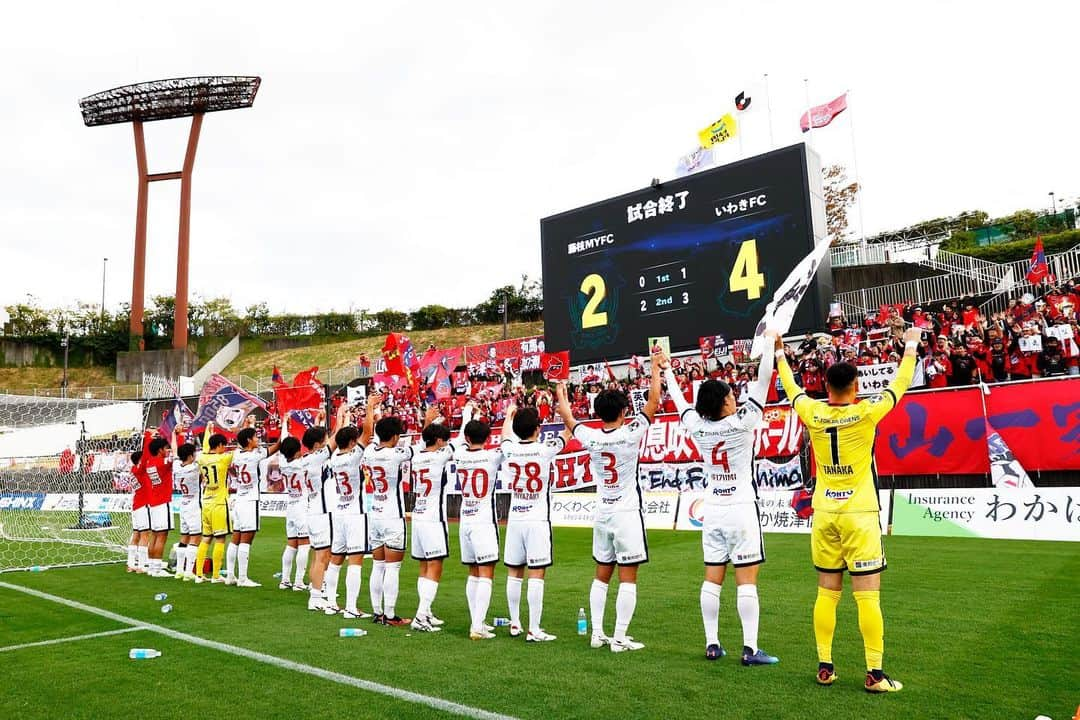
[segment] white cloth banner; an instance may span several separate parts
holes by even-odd
[[[782,464],[763,459],[756,461],[756,481],[759,492],[766,492],[786,490],[794,490],[804,487],[804,480],[800,457],[796,455],[787,462]]]
[[[578,493],[561,493],[553,495],[551,503],[551,522],[554,527],[592,527],[594,523],[597,493]],[[670,529],[674,527],[679,501],[679,494],[672,492],[650,492],[643,495],[643,512],[646,529]]]
[[[813,282],[819,265],[829,250],[829,241],[823,240],[795,267],[774,294],[765,311],[764,316],[756,328],[750,355],[751,360],[760,357],[765,347],[764,331],[773,329],[781,334],[787,333],[791,326],[794,314],[802,298]]]

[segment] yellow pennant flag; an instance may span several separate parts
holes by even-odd
[[[699,132],[698,135],[701,147],[706,149],[724,142],[734,137],[737,133],[737,123],[732,114],[728,113],[723,116],[717,121]]]

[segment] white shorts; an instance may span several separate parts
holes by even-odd
[[[332,533],[331,552],[335,555],[357,555],[364,554],[367,550],[367,516],[360,513],[332,513]]]
[[[317,550],[327,549],[331,546],[332,540],[331,516],[327,513],[310,513],[307,517],[307,522],[309,534],[309,539],[312,549]]]
[[[509,522],[506,528],[506,539],[504,549],[504,564],[511,567],[527,566],[532,569],[545,568],[552,565],[551,525],[547,522],[536,521]]]
[[[635,565],[648,562],[648,549],[643,517],[640,511],[623,511],[595,517],[593,533],[593,559],[600,564]]]
[[[730,562],[736,567],[756,565],[765,562],[764,544],[757,504],[744,503],[727,506],[717,507],[705,506],[702,533],[702,542],[705,565],[725,565]]]
[[[492,523],[459,523],[459,540],[462,563],[468,565],[482,565],[496,563],[499,557],[499,541],[497,524]]]
[[[202,523],[201,516],[201,506],[197,498],[193,498],[185,502],[182,502],[179,509],[179,524],[181,535],[200,535]]]
[[[420,561],[448,558],[448,532],[445,523],[426,521],[413,521],[412,526],[412,558]]]
[[[259,530],[260,523],[259,510],[259,503],[258,499],[238,499],[234,502],[232,511],[233,515],[233,532],[254,532]]]
[[[387,518],[371,515],[368,521],[368,545],[371,551],[384,546],[389,549],[404,552],[406,545],[406,534],[405,520],[401,518]]]
[[[132,510],[131,520],[132,524],[132,531],[139,532],[148,531],[150,528],[150,519],[149,506],[143,506],[139,508]]]
[[[302,502],[290,502],[286,508],[286,531],[287,539],[305,539],[309,537],[307,506]]]

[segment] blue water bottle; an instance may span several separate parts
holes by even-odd
[[[345,638],[348,637],[363,637],[368,633],[361,628],[341,628],[339,631],[339,637]]]
[[[588,624],[584,608],[579,608],[579,612],[577,618],[577,631],[578,635],[583,636],[587,634],[588,630]]]
[[[153,649],[139,648],[134,648],[129,651],[129,659],[151,659],[161,656],[161,652]]]

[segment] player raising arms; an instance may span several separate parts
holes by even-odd
[[[363,460],[368,479],[373,489],[372,508],[368,525],[368,540],[373,558],[373,568],[369,587],[375,622],[393,626],[410,624],[410,619],[396,616],[396,605],[399,589],[401,564],[404,554],[406,539],[402,477],[413,454],[411,446],[398,447],[398,442],[405,429],[398,417],[385,417],[378,420],[374,428],[378,441],[370,444],[365,451]]]
[[[700,591],[701,612],[706,636],[706,659],[715,660],[726,654],[718,639],[718,620],[721,591],[728,563],[733,564],[736,584],[736,605],[743,631],[742,664],[747,666],[773,664],[779,659],[758,648],[759,604],[757,581],[760,565],[765,562],[764,541],[760,521],[753,467],[755,451],[754,430],[761,418],[773,372],[773,358],[763,357],[757,381],[750,387],[747,399],[741,408],[737,408],[733,389],[725,382],[714,380],[704,381],[699,388],[695,408],[687,403],[669,366],[665,378],[680,416],[680,423],[690,435],[704,460],[706,477],[702,542],[706,576]]]
[[[235,471],[235,494],[233,507],[234,529],[234,541],[238,571],[235,583],[238,587],[258,587],[262,584],[249,579],[248,572],[251,544],[259,527],[260,463],[268,457],[278,451],[279,443],[272,444],[268,449],[259,446],[257,434],[254,427],[245,427],[237,433],[238,450],[233,453],[232,467]],[[232,584],[232,562],[227,564],[226,584]]]
[[[459,515],[459,541],[462,563],[468,567],[469,575],[466,587],[466,593],[471,619],[470,638],[474,640],[490,639],[496,637],[485,623],[493,589],[494,568],[499,556],[499,543],[495,504],[495,488],[499,469],[503,461],[502,449],[484,449],[492,430],[486,422],[471,419],[472,405],[467,403],[462,414],[462,434],[465,442],[460,446],[455,447],[454,456],[461,492],[461,505]],[[509,416],[503,427],[503,436],[508,437],[511,426]],[[518,584],[518,601],[520,601],[520,578]]]
[[[432,608],[442,573],[444,560],[448,555],[448,534],[445,508],[448,477],[457,473],[453,468],[453,446],[449,445],[451,434],[449,428],[438,421],[439,409],[434,404],[428,408],[422,433],[423,449],[413,452],[411,482],[415,500],[412,516],[412,557],[420,562],[417,586],[419,600],[418,607],[411,625],[412,629],[423,632],[436,632],[444,622],[434,616]]]
[[[358,609],[357,601],[361,587],[363,554],[367,551],[368,525],[363,503],[364,477],[362,469],[363,445],[370,440],[375,407],[380,399],[377,393],[370,399],[362,432],[355,427],[343,425],[345,406],[339,407],[338,428],[335,434],[336,449],[326,466],[334,483],[336,498],[331,510],[332,537],[330,563],[327,567],[324,586],[326,604],[323,611],[329,616],[340,612],[337,604],[337,589],[341,565],[348,558],[348,567],[346,573],[346,600],[343,616],[347,619],[369,617]]]
[[[543,443],[538,442],[540,431],[539,415],[534,407],[526,407],[518,410],[512,402],[506,409],[506,420],[518,440],[502,439],[504,464],[511,476],[511,495],[503,562],[508,566],[507,594],[510,616],[510,634],[515,637],[521,633],[520,609],[521,587],[527,566],[529,577],[527,595],[529,610],[529,626],[526,642],[543,642],[556,640],[556,636],[546,633],[541,626],[546,568],[552,565],[552,552],[550,512],[551,465],[554,458],[564,447],[569,434],[566,430],[556,439]]]
[[[283,478],[288,498],[286,508],[286,545],[282,555],[282,572],[278,589],[300,591],[307,589],[304,579],[307,568],[310,549],[309,532],[307,518],[308,512],[305,462],[300,441],[293,437],[286,437],[280,441],[279,454],[279,471]],[[294,560],[296,565],[295,578],[292,581]]]
[[[127,572],[145,573],[148,566],[148,548],[151,536],[149,507],[151,486],[141,462],[144,451],[140,450],[130,454],[133,495],[131,519],[132,533],[128,549],[128,559]]]
[[[203,489],[202,500],[202,537],[196,556],[195,583],[205,582],[204,566],[206,556],[213,540],[211,584],[223,583],[220,573],[228,536],[231,531],[228,504],[228,471],[232,461],[232,453],[225,452],[227,440],[224,435],[213,433],[213,423],[209,423],[204,431],[203,451],[198,458]]]
[[[325,610],[324,578],[329,564],[332,541],[331,509],[333,498],[328,496],[328,489],[324,480],[323,470],[336,446],[336,439],[331,439],[328,448],[326,428],[318,426],[306,429],[301,442],[307,452],[302,461],[304,469],[304,483],[307,493],[307,522],[311,549],[316,553],[311,565],[308,610],[321,611]],[[339,410],[338,420],[333,427],[338,427],[344,410]]]
[[[911,383],[922,330],[910,327],[904,334],[905,354],[892,383],[882,393],[855,404],[858,387],[856,367],[847,363],[835,363],[825,372],[828,402],[811,400],[796,383],[784,356],[783,340],[775,335],[775,350],[780,378],[794,410],[807,428],[814,453],[817,479],[812,502],[814,510],[811,538],[812,561],[818,572],[818,590],[813,616],[819,659],[818,684],[831,685],[837,678],[832,660],[832,643],[845,569],[850,573],[864,646],[867,669],[864,688],[871,693],[898,692],[903,686],[882,672],[884,623],[880,603],[880,573],[887,567],[881,537],[880,512],[873,452],[877,424],[894,408]]]
[[[195,579],[194,571],[201,529],[201,516],[199,476],[200,472],[199,465],[195,460],[196,446],[190,443],[184,443],[178,446],[175,432],[171,440],[174,457],[172,473],[174,491],[181,496],[179,511],[180,538],[175,575],[177,579],[188,581]]]
[[[593,476],[597,482],[598,492],[594,522],[592,555],[596,563],[596,573],[590,591],[590,606],[593,631],[591,645],[597,649],[608,643],[613,652],[643,649],[644,645],[627,636],[627,631],[636,607],[636,579],[640,564],[648,562],[648,550],[643,511],[643,500],[638,473],[641,442],[659,407],[662,353],[654,353],[651,364],[651,380],[647,402],[641,412],[628,422],[625,415],[630,402],[623,391],[611,389],[602,390],[594,400],[594,410],[603,423],[603,428],[592,428],[575,421],[564,382],[557,385],[558,412],[572,436],[577,438],[589,452]],[[619,589],[616,601],[616,618],[614,635],[611,639],[604,635],[603,626],[608,587],[617,564],[619,569]]]

